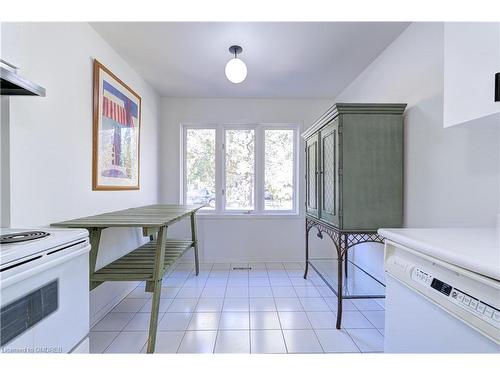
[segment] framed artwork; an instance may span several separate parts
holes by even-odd
[[[139,160],[141,105],[141,97],[98,61],[94,58],[93,125],[93,190],[139,190]]]

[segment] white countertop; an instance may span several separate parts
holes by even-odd
[[[500,280],[500,232],[498,228],[490,228],[397,228],[379,229],[378,233],[387,239],[427,255],[479,274],[498,280]]]

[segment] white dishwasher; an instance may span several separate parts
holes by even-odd
[[[498,275],[500,271],[498,237],[493,229],[480,232],[463,229],[392,229],[378,231],[386,238],[385,249],[386,293],[385,338],[384,351],[390,353],[500,353],[500,283]],[[481,241],[476,238],[473,234],[482,235]],[[468,241],[472,247],[467,248]]]

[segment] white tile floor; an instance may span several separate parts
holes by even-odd
[[[157,353],[320,353],[379,352],[383,351],[384,309],[384,300],[358,300],[344,301],[343,326],[341,330],[335,330],[336,308],[336,297],[317,275],[311,270],[307,281],[302,278],[302,263],[270,263],[230,264],[201,264],[199,277],[195,277],[192,263],[179,263],[163,282],[156,347]],[[91,353],[136,353],[145,352],[148,333],[151,302],[151,294],[144,291],[143,283],[132,292],[90,330]],[[232,268],[252,266],[250,271]]]

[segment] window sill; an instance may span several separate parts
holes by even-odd
[[[303,219],[303,215],[296,213],[277,213],[257,214],[233,213],[219,213],[201,212],[199,211],[196,216],[199,219],[248,219],[255,220],[253,219],[263,220],[296,220]]]

